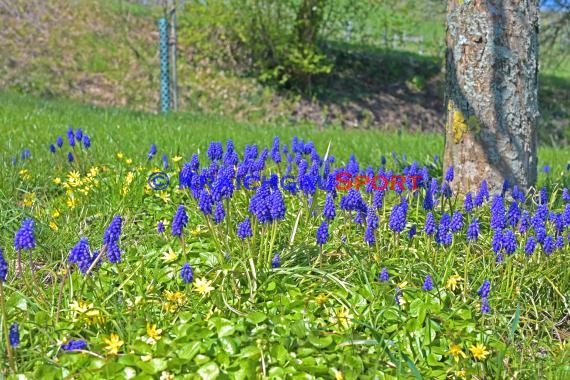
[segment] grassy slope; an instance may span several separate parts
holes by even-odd
[[[434,21],[442,17],[441,9],[435,13],[413,7],[407,10],[407,17],[399,14],[405,11],[398,5],[398,17],[392,17],[393,11],[383,6],[366,14],[370,16],[363,22],[364,28],[353,34],[350,43],[336,44],[341,49],[329,52],[337,68],[329,80],[315,82],[315,97],[295,96],[262,86],[253,78],[217,69],[211,65],[186,59],[179,59],[180,105],[182,109],[229,115],[243,121],[284,123],[306,119],[322,124],[340,123],[358,128],[403,126],[412,130],[440,130],[442,106],[441,76],[438,71],[441,60],[428,56],[419,57],[417,44],[411,43],[398,47],[405,50],[386,53],[382,48],[382,41],[373,38],[387,25],[389,34],[404,32],[409,36],[423,35],[425,39],[424,54],[440,53],[443,23]],[[78,0],[72,3],[59,0],[42,1],[38,0],[28,1],[16,0],[10,9],[0,9],[0,23],[7,26],[0,31],[0,50],[9,53],[0,55],[0,87],[44,96],[69,97],[87,103],[153,110],[158,108],[158,75],[156,19],[160,13],[156,10],[117,1]],[[567,133],[570,91],[570,80],[559,76],[567,71],[560,69],[554,73],[545,69],[546,74],[541,77],[542,85],[540,99],[544,121],[540,131],[542,140],[549,143],[563,143]],[[181,45],[181,57],[193,57],[193,50]]]
[[[314,141],[319,150],[325,152],[330,141],[332,151],[339,160],[346,161],[351,153],[355,153],[358,159],[367,164],[377,165],[382,154],[388,157],[395,151],[399,156],[406,153],[408,160],[429,161],[434,154],[442,155],[443,137],[437,134],[384,133],[377,131],[346,130],[338,128],[323,128],[307,125],[285,128],[274,125],[267,125],[262,128],[232,121],[226,118],[195,113],[181,113],[165,115],[148,114],[144,112],[82,105],[69,101],[44,100],[9,92],[0,92],[0,127],[2,159],[1,169],[11,171],[10,157],[16,156],[25,148],[29,148],[36,158],[49,154],[48,147],[58,135],[64,135],[68,125],[79,127],[91,132],[95,157],[102,159],[112,153],[120,151],[135,157],[146,154],[140,149],[154,143],[160,146],[162,151],[171,154],[180,154],[189,159],[188,153],[199,149],[203,151],[211,140],[224,141],[230,137],[239,148],[251,143],[270,144],[276,134],[287,141],[294,135]],[[561,172],[569,160],[556,149],[544,147],[539,149],[539,163],[551,165],[553,172]]]

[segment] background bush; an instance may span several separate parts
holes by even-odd
[[[179,18],[180,43],[191,48],[189,59],[197,63],[206,61],[215,63],[222,67],[246,69],[247,73],[255,75],[263,81],[304,90],[310,89],[312,79],[316,76],[330,73],[333,67],[322,50],[322,42],[348,25],[351,17],[356,17],[364,9],[361,5],[344,2],[321,0],[239,0],[233,1],[215,0],[206,2],[191,0],[185,7]]]

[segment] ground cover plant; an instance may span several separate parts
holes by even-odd
[[[526,194],[506,183],[502,194],[488,194],[483,183],[477,192],[464,196],[453,192],[453,170],[444,170],[437,155],[443,147],[441,137],[307,128],[252,128],[217,118],[192,114],[162,116],[44,101],[12,94],[0,94],[0,131],[2,151],[0,193],[0,246],[1,352],[2,374],[10,378],[22,373],[29,378],[491,378],[564,378],[569,376],[569,278],[566,267],[570,251],[570,168],[563,150],[540,149],[541,177],[536,191]],[[316,179],[330,185],[338,171],[370,176],[380,173],[422,176],[417,189],[375,191],[370,184],[352,190],[318,189]],[[294,176],[296,189],[268,185],[252,191],[215,185],[245,175]],[[168,174],[171,184],[162,190],[152,190],[147,178],[158,171]],[[213,184],[201,186],[190,173],[215,177]]]

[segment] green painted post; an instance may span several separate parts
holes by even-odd
[[[170,105],[170,94],[169,71],[169,60],[168,37],[168,23],[165,17],[158,20],[159,36],[159,47],[160,69],[160,95],[161,111],[164,113],[168,112]]]

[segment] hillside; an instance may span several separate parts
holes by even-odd
[[[335,67],[330,76],[316,79],[310,94],[287,91],[259,83],[256,78],[240,68],[221,67],[199,54],[200,46],[180,44],[178,67],[180,99],[180,109],[232,116],[241,121],[251,123],[270,122],[285,124],[309,121],[324,125],[338,124],[351,128],[405,129],[412,131],[441,131],[443,127],[443,88],[442,59],[424,55],[440,51],[441,30],[433,20],[419,22],[416,29],[412,14],[400,19],[398,29],[404,31],[398,45],[393,38],[387,46],[365,44],[370,38],[353,39],[343,42],[331,41],[322,47]],[[58,0],[16,0],[8,4],[0,2],[0,22],[4,27],[0,32],[0,88],[44,96],[69,98],[90,104],[126,107],[138,110],[154,111],[158,110],[158,65],[156,20],[162,10],[119,1],[77,0],[73,2]],[[550,70],[548,75],[541,75],[540,103],[543,120],[540,131],[542,141],[551,144],[566,144],[570,138],[568,123],[570,91],[570,78],[553,74],[567,72]],[[374,35],[385,22],[379,13],[362,24],[369,35]],[[427,47],[414,48],[414,35],[406,36],[407,30],[416,30]],[[438,12],[432,19],[444,17]]]

